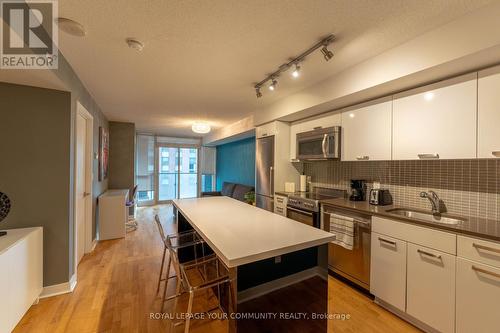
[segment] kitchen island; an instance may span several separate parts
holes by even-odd
[[[264,331],[268,332],[301,331],[300,326],[316,332],[327,332],[327,319],[326,321],[328,294],[327,269],[328,243],[335,239],[334,235],[287,218],[227,197],[208,197],[202,198],[173,200],[177,213],[178,231],[195,229],[211,249],[226,266],[233,281],[232,288],[237,299],[236,304],[229,304],[229,332],[247,332]]]

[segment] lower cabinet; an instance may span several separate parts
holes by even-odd
[[[406,268],[407,242],[393,238],[372,231],[371,238],[371,263],[370,286],[370,292],[377,297],[404,312],[406,304]]]
[[[457,260],[457,288],[456,301],[457,333],[484,332],[498,332],[500,329],[500,268],[493,267],[459,257]]]
[[[426,330],[447,333],[487,333],[500,332],[500,243],[461,235],[457,236],[453,234],[374,216],[372,220],[370,292],[384,302],[401,311],[400,315]]]
[[[456,256],[447,254],[436,250],[409,243],[408,245],[407,268],[408,272],[407,277],[407,305],[406,312],[410,315],[442,333],[455,332],[455,280]]]

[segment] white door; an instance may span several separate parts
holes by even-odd
[[[410,243],[408,243],[407,280],[407,313],[417,319],[443,333],[451,333],[455,332],[455,279],[456,257],[445,253]]]
[[[343,146],[342,151],[342,161],[373,160],[391,160],[392,128],[392,100],[379,103],[347,110],[342,113],[342,141]]]
[[[419,159],[419,155],[423,157],[430,157],[436,154],[442,159],[465,159],[476,158],[476,130],[477,108],[477,78],[475,73],[420,88],[394,96],[393,107],[393,160],[406,160]]]
[[[87,149],[86,145],[87,141],[86,119],[79,114],[77,114],[76,129],[76,175],[75,179],[76,185],[76,221],[75,225],[76,231],[75,243],[76,241],[75,252],[76,250],[75,256],[76,264],[79,263],[85,252],[85,223],[86,201],[87,197],[86,190],[86,153]]]
[[[478,158],[500,158],[500,96],[499,92],[500,82],[500,66],[480,72],[479,71],[478,92]]]
[[[500,293],[500,269],[458,257],[457,260],[457,283],[456,288],[457,292],[456,309],[456,313],[457,333],[482,332],[498,332],[500,325],[499,307]]]
[[[404,312],[406,309],[406,268],[407,242],[374,232],[371,233],[371,262],[370,285],[370,292],[377,297]]]

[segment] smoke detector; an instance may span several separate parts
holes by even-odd
[[[127,45],[131,48],[136,50],[140,52],[143,50],[144,46],[144,44],[140,41],[136,39],[132,38],[127,38],[126,41]]]
[[[59,28],[63,31],[73,36],[80,37],[84,37],[87,33],[83,25],[73,20],[67,18],[61,17],[60,17],[56,19],[56,22]]]

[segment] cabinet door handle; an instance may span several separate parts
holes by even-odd
[[[437,153],[432,154],[426,153],[421,153],[423,154],[418,154],[419,159],[439,159],[439,154]]]
[[[396,242],[394,241],[392,241],[379,237],[378,236],[378,240],[385,243],[395,246],[396,246]]]
[[[363,156],[357,156],[356,159],[359,160],[369,160],[369,156],[365,155]]]
[[[441,259],[441,255],[437,255],[420,249],[417,249],[417,252],[423,255],[424,255],[438,259]]]
[[[500,274],[493,272],[488,271],[484,269],[477,267],[473,265],[472,268],[473,270],[477,272],[482,273],[498,278],[500,278]]]
[[[493,151],[492,154],[494,156],[500,158],[500,151]]]
[[[474,243],[473,242],[472,246],[479,250],[483,250],[492,252],[500,254],[500,249],[490,247]]]

